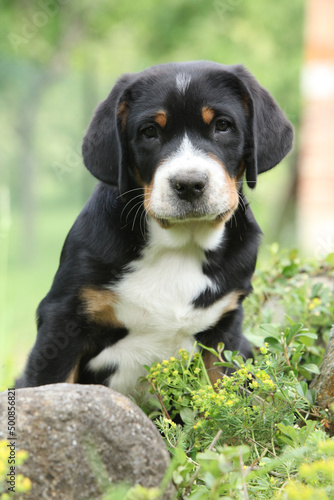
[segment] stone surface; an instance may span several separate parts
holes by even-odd
[[[319,405],[325,408],[330,408],[334,401],[334,325],[331,330],[331,334],[326,350],[322,363],[320,367],[320,374],[315,377],[311,384],[311,388],[314,388],[317,392],[317,401]],[[334,423],[332,420],[331,429],[332,433],[334,433]],[[331,412],[331,416],[333,419],[334,412]]]
[[[29,494],[25,494],[24,499],[58,499],[67,500],[98,499],[103,497],[102,493],[114,482],[125,482],[151,487],[158,487],[169,463],[169,456],[164,444],[156,428],[140,409],[127,398],[105,387],[96,385],[57,384],[40,387],[16,389],[16,423],[17,449],[26,449],[29,454],[28,460],[17,470],[31,479],[33,485]],[[7,392],[0,393],[0,440],[7,439]],[[164,498],[169,498],[171,494],[169,489]]]

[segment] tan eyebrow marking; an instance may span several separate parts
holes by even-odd
[[[167,115],[165,111],[163,109],[156,114],[154,119],[156,123],[158,123],[163,129],[166,125],[167,121]]]
[[[122,125],[122,129],[124,130],[126,126],[126,124],[128,113],[128,103],[125,101],[124,101],[119,104],[117,112],[117,115],[121,117]]]
[[[204,106],[202,109],[202,117],[204,122],[209,125],[214,117],[215,113],[210,107]]]

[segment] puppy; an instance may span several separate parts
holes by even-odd
[[[108,97],[97,108],[83,141],[83,159],[87,168],[100,182],[70,231],[61,254],[60,264],[51,289],[38,308],[38,336],[18,386],[33,386],[61,382],[104,384],[126,395],[136,395],[139,377],[145,374],[143,366],[177,355],[180,348],[191,350],[195,341],[214,348],[222,341],[228,350],[238,350],[246,358],[251,356],[251,349],[241,330],[243,316],[242,301],[252,291],[251,280],[255,267],[261,231],[242,192],[244,175],[250,188],[255,188],[258,175],[274,167],[291,149],[293,137],[292,126],[271,96],[242,65],[226,66],[211,62],[189,62],[158,65],[136,74],[126,74],[118,80]],[[215,359],[205,354],[205,362],[213,383],[219,376],[212,364]]]

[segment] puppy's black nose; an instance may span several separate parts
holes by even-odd
[[[208,182],[208,178],[207,174],[200,172],[194,172],[192,173],[180,173],[174,176],[170,180],[170,184],[172,188],[179,198],[183,200],[191,202],[195,200],[200,198],[203,194],[207,186]]]

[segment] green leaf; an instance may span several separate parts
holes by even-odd
[[[160,409],[162,408],[161,405],[161,404],[158,399],[154,398],[152,398],[148,399],[147,403],[153,407]]]
[[[223,342],[219,342],[217,346],[217,350],[220,355],[224,350],[225,344]]]
[[[272,351],[276,353],[281,352],[283,351],[283,347],[279,341],[279,340],[273,337],[267,337],[264,339],[266,343],[268,343],[269,346]]]
[[[304,364],[303,367],[306,370],[310,372],[315,374],[319,374],[320,372],[319,367],[317,365],[313,364]]]
[[[182,484],[184,478],[183,477],[178,471],[173,471],[172,478],[173,476],[173,480],[176,485]]]
[[[224,358],[227,360],[225,361],[232,362],[232,353],[233,355],[232,351],[228,350],[225,350],[224,353]]]
[[[288,426],[285,425],[281,423],[280,422],[277,426],[281,433],[280,437],[279,435],[280,440],[291,446],[296,446],[297,438],[297,430],[293,427],[288,425]]]
[[[302,330],[303,326],[303,324],[301,323],[296,323],[289,329],[286,335],[286,339],[288,344],[290,344],[294,337]]]
[[[286,314],[285,316],[289,323],[293,326],[295,323],[295,322],[291,317]]]
[[[293,263],[292,263],[289,265],[285,266],[282,270],[282,274],[286,277],[291,277],[298,273],[299,269],[299,267],[297,264]]]
[[[173,458],[177,463],[182,465],[186,463],[187,461],[187,456],[185,452],[180,448],[175,448],[173,452],[174,457]]]
[[[196,414],[192,409],[187,407],[183,407],[180,411],[180,416],[183,422],[188,425],[194,425],[195,418]]]
[[[317,391],[315,389],[311,389],[307,391],[306,398],[310,404],[311,405],[315,405],[316,403],[317,395]]]
[[[296,384],[296,390],[298,394],[302,397],[306,397],[307,392],[308,390],[308,386],[306,382],[305,381],[301,381]]]
[[[230,362],[215,362],[214,361],[213,366],[218,366],[231,368],[235,368],[234,364]]]
[[[206,452],[201,452],[197,453],[196,458],[196,460],[216,460],[218,459],[218,455],[217,452],[209,450],[204,451]]]
[[[312,332],[310,332],[307,330],[303,330],[300,334],[299,332],[297,336],[296,334],[296,338],[300,339],[305,338],[315,339],[315,341],[318,337],[318,335]],[[298,341],[300,341],[299,339]]]
[[[218,358],[219,358],[219,356],[216,350],[212,348],[206,346],[200,343],[198,343],[199,346],[205,350],[206,350]]]
[[[322,287],[323,289],[323,284],[321,283],[317,283],[313,285],[311,292],[311,299],[313,299],[317,297],[319,297]]]
[[[277,339],[281,338],[280,337],[280,331],[275,327],[269,324],[262,324],[260,327],[260,329],[264,331],[264,332]]]
[[[301,356],[302,355],[305,348],[306,347],[302,344],[299,344],[296,348],[292,357],[291,356],[291,361],[293,364],[298,362]]]

